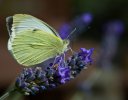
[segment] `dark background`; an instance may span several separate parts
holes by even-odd
[[[80,75],[70,82],[51,91],[47,91],[41,94],[34,96],[24,97],[28,100],[39,100],[37,99],[56,100],[128,100],[128,53],[127,54],[128,48],[128,1],[126,0],[0,0],[0,90],[1,96],[5,91],[15,79],[22,70],[24,68],[18,64],[12,57],[10,53],[8,52],[7,47],[7,43],[9,36],[6,27],[6,22],[5,20],[7,16],[11,16],[18,13],[24,13],[32,15],[46,22],[53,27],[59,32],[62,29],[65,23],[69,25],[71,29],[77,28],[79,30],[74,33],[74,37],[75,36],[71,42],[71,47],[72,45],[73,50],[77,51],[80,47],[84,47],[88,49],[90,48],[94,48],[93,60],[94,60],[93,64],[86,70],[83,70]],[[81,19],[84,14],[91,14],[91,21],[87,23]],[[67,29],[66,32],[70,32],[72,31]],[[117,27],[115,30],[115,25]]]

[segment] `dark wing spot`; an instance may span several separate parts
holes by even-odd
[[[36,28],[31,31],[35,32],[39,30],[40,29],[36,29]]]
[[[12,32],[12,30],[11,30],[13,22],[13,17],[11,16],[9,17],[7,17],[6,20],[7,25],[7,29],[10,35]]]

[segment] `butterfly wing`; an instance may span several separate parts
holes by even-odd
[[[56,31],[56,30],[51,27],[51,26],[44,22],[39,19],[36,18],[30,15],[26,14],[14,14],[16,15],[12,16],[6,18],[7,26],[7,27],[9,34],[10,37],[8,41],[8,50],[10,51],[12,48],[12,43],[13,39],[16,35],[20,33],[21,35],[22,33],[22,31],[31,30],[38,29],[43,31],[49,34],[53,34],[59,37],[60,37]]]
[[[55,57],[59,52],[60,54],[63,48],[63,40],[62,40],[58,37],[53,34],[50,34],[44,31],[40,30],[26,30],[21,33],[17,34],[16,38],[15,36],[12,42],[12,46],[11,51],[14,57],[17,61],[19,63],[22,65],[26,66],[30,66],[41,63],[42,62],[50,58]]]
[[[7,26],[9,33],[11,36],[12,37],[13,37],[18,34],[22,32],[21,31],[27,30],[30,29],[30,30],[32,29],[36,29],[43,30],[45,32],[49,33],[54,34],[59,37],[59,36],[55,29],[54,30],[51,26],[44,22],[39,19],[38,19],[35,17],[30,15],[24,14],[14,14],[16,15],[12,16],[6,18]]]

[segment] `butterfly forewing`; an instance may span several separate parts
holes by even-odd
[[[11,36],[13,37],[20,33],[22,33],[20,32],[26,30],[31,29],[29,30],[33,29],[37,29],[42,30],[45,32],[56,35],[57,36],[59,36],[57,32],[56,33],[55,28],[54,30],[51,26],[44,22],[39,19],[36,18],[30,15],[24,14],[14,14],[16,15],[12,16],[6,18],[8,30],[9,30],[9,34],[13,35]]]

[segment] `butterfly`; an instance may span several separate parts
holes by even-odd
[[[18,63],[26,67],[32,66],[40,63],[44,61],[62,54],[66,51],[68,50],[69,41],[68,39],[62,40],[58,33],[57,34],[56,30],[46,23],[35,17],[27,14],[16,14],[13,16],[7,17],[6,19],[7,25],[7,29],[9,33],[8,48],[8,49],[11,53]]]

